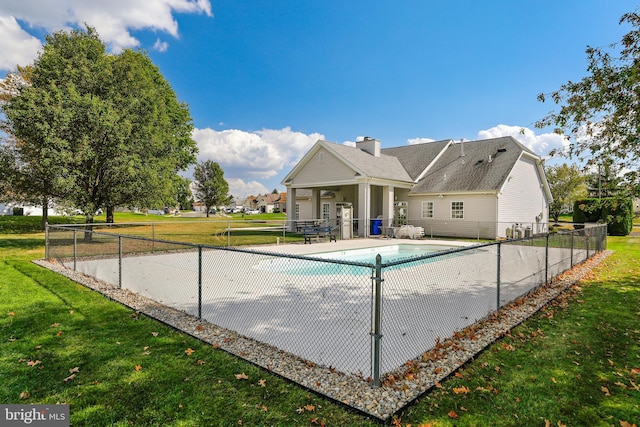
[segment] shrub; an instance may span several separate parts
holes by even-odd
[[[598,222],[606,222],[608,225],[608,234],[622,236],[627,235],[631,232],[633,225],[633,202],[628,198],[615,198],[591,198],[578,200],[574,203],[573,222],[577,223]],[[582,228],[582,226],[577,226],[574,228]]]

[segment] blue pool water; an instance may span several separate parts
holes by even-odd
[[[375,264],[377,255],[381,254],[382,264],[426,255],[437,252],[451,249],[454,247],[438,245],[418,245],[401,244],[385,246],[314,254],[306,255],[318,259],[335,260],[358,263]],[[371,266],[343,264],[280,257],[261,261],[255,268],[271,271],[297,275],[322,275],[345,274],[355,275],[370,274],[372,270]],[[400,267],[392,265],[391,269]],[[428,259],[420,262],[430,262]]]

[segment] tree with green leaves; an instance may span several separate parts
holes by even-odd
[[[586,181],[589,197],[594,198],[633,197],[633,189],[627,180],[627,176],[619,165],[614,164],[610,159],[603,159],[597,166],[593,168],[593,172],[586,177]]]
[[[206,209],[206,216],[209,217],[210,208],[223,204],[227,204],[231,198],[229,194],[229,187],[227,182],[224,178],[224,172],[217,163],[210,160],[207,160],[196,165],[194,173],[195,186],[196,190],[196,199],[204,204]]]
[[[559,222],[559,217],[563,211],[568,210],[572,207],[574,201],[582,197],[586,197],[587,191],[585,184],[586,179],[579,167],[574,165],[561,164],[563,165],[545,166],[545,174],[553,197],[553,201],[549,207],[549,211],[555,222]]]
[[[81,210],[90,224],[97,209],[106,208],[108,219],[116,206],[160,206],[170,195],[173,180],[178,171],[185,169],[194,162],[197,147],[191,136],[193,125],[187,105],[179,102],[170,85],[144,52],[125,50],[116,55],[108,54],[105,46],[94,29],[88,26],[86,30],[62,31],[47,36],[43,50],[33,65],[30,84],[22,88],[1,107],[6,117],[3,130],[15,137],[23,168],[45,170],[51,184],[51,194]]]
[[[54,187],[56,177],[51,164],[44,159],[31,160],[35,153],[26,146],[12,134],[5,121],[0,121],[0,197],[11,202],[19,202],[42,206],[43,213],[42,224],[43,229],[48,220],[48,208],[51,201],[59,200],[59,196]],[[0,84],[0,110],[15,97],[19,95],[22,89],[32,84],[33,66],[22,67],[18,66],[16,71],[8,74]]]
[[[591,165],[597,165],[601,159],[608,159],[624,168],[635,169],[640,158],[640,115],[638,110],[640,103],[640,14],[633,12],[621,16],[620,24],[631,24],[631,30],[623,36],[620,42],[609,46],[610,51],[600,48],[587,47],[588,75],[578,82],[569,81],[552,93],[538,95],[538,99],[543,102],[550,99],[560,107],[559,111],[551,112],[535,124],[539,128],[554,126],[557,133],[567,135],[570,141],[567,152],[558,154],[577,157]]]
[[[180,209],[187,210],[192,210],[194,200],[193,195],[190,189],[191,180],[177,175],[176,176],[173,183],[173,198],[174,204],[178,205]]]

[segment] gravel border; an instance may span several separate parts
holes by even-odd
[[[271,346],[240,335],[159,303],[150,299],[73,271],[60,264],[43,260],[35,260],[34,263],[65,276],[122,304],[184,332],[227,352],[246,360],[314,391],[366,414],[384,421],[442,381],[484,349],[521,323],[582,278],[593,268],[602,262],[613,251],[603,251],[562,274],[551,283],[540,287],[497,312],[469,327],[455,336],[438,343],[433,348],[425,352],[421,358],[409,361],[401,368],[384,376],[382,387],[375,387],[371,380],[351,374],[344,374],[323,366],[317,365]]]

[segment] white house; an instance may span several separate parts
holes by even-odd
[[[494,238],[507,237],[515,229],[534,234],[548,230],[548,207],[552,198],[540,158],[513,137],[503,137],[469,142],[456,142],[449,140],[382,149],[378,140],[367,137],[353,147],[319,140],[281,182],[287,187],[287,219],[298,221],[314,220],[338,224],[338,210],[343,206],[352,206],[356,234],[364,238],[377,231],[370,225],[381,220],[383,229],[396,225],[409,224],[424,228],[428,235],[443,236]],[[292,220],[290,230],[296,227]]]
[[[0,215],[9,215],[9,216],[14,214],[14,208],[20,209],[21,215],[28,216],[43,216],[43,210],[42,206],[38,206],[28,205],[17,203],[0,203]],[[55,208],[50,207],[47,211],[49,216],[57,215]]]

